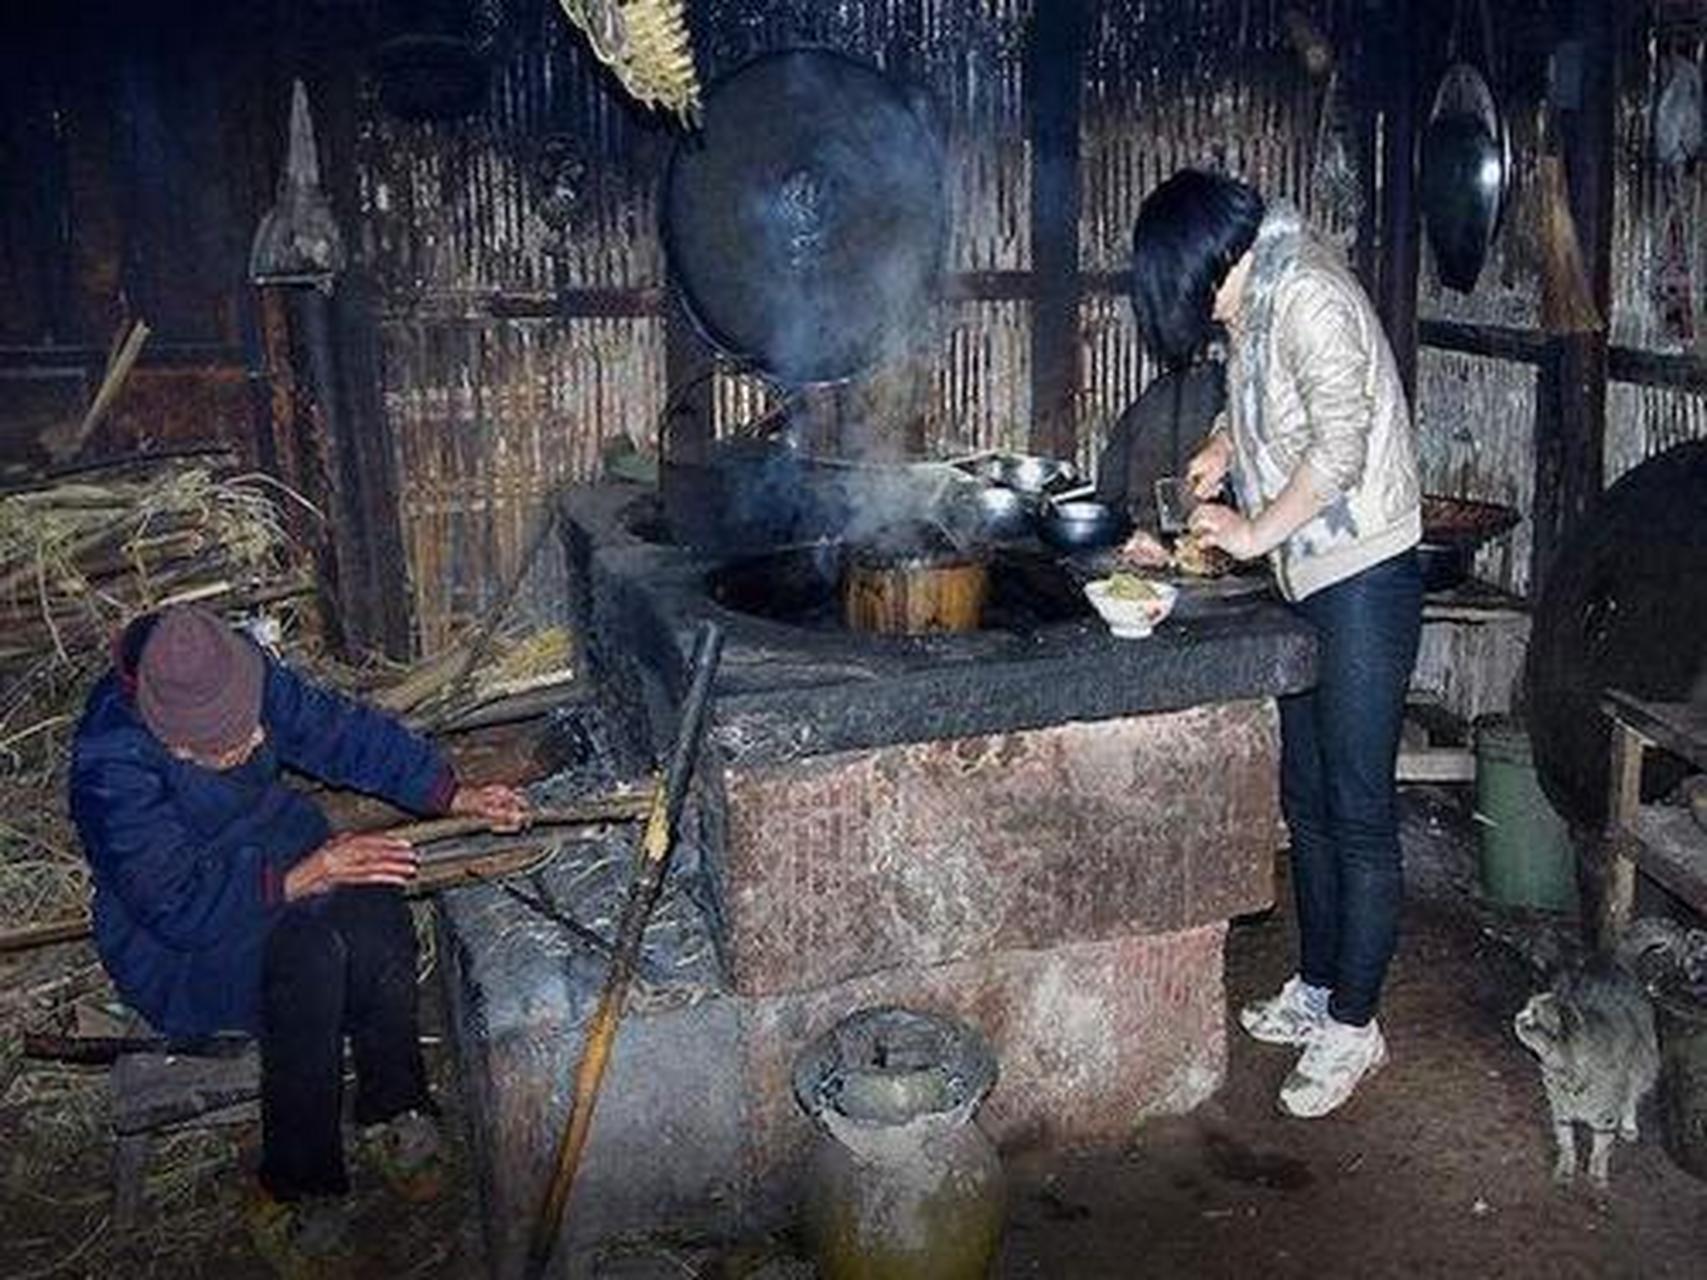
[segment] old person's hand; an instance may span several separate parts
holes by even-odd
[[[284,878],[283,888],[286,901],[295,901],[304,897],[327,892],[341,885],[373,884],[402,886],[414,879],[417,869],[417,856],[409,843],[382,833],[344,833],[332,837],[289,870]]]
[[[1201,501],[1213,498],[1219,494],[1231,468],[1233,452],[1231,439],[1224,431],[1215,431],[1189,460],[1186,473],[1193,495]]]
[[[1255,527],[1252,522],[1229,507],[1216,503],[1203,503],[1193,510],[1190,521],[1191,531],[1202,545],[1219,548],[1237,560],[1244,561],[1253,559],[1263,554]]]
[[[454,815],[479,817],[488,821],[495,831],[515,831],[523,829],[531,819],[531,806],[519,790],[504,784],[487,784],[473,787],[459,786],[452,799],[450,813]]]

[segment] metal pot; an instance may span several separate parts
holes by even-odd
[[[973,502],[977,510],[984,538],[988,540],[1009,540],[1024,537],[1032,531],[1034,507],[1018,490],[995,484],[987,484],[976,491]]]
[[[1044,539],[1061,550],[1087,550],[1108,547],[1123,539],[1130,529],[1130,520],[1124,511],[1110,504],[1084,499],[1063,502],[1045,501],[1039,511],[1039,527]]]
[[[1036,498],[1074,483],[1078,477],[1077,467],[1070,461],[1037,455],[1021,454],[996,454],[979,460],[974,466],[975,472],[988,481]]]

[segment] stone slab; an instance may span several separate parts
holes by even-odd
[[[1222,949],[1227,925],[1220,922],[1180,932],[1060,946],[1046,951],[1006,951],[948,965],[892,970],[815,991],[739,999],[749,1109],[748,1159],[758,1202],[783,1198],[814,1135],[793,1101],[789,1078],[794,1058],[815,1036],[855,1010],[888,1003],[956,1017],[978,1028],[990,1040],[998,1061],[999,1080],[979,1114],[979,1122],[1004,1151],[1119,1146],[1149,1117],[1187,1113],[1213,1094],[1225,1079],[1226,1055]]]
[[[979,1118],[1003,1150],[1119,1145],[1146,1117],[1187,1112],[1220,1087],[1225,1071],[1222,958],[1224,923],[1173,933],[996,953],[947,965],[895,969],[815,990],[763,997],[712,995],[690,1002],[644,1002],[629,1011],[618,1036],[558,1248],[559,1264],[575,1275],[599,1247],[625,1235],[668,1229],[725,1239],[784,1222],[793,1208],[813,1132],[793,1101],[789,1075],[796,1055],[820,1032],[853,1010],[886,1003],[942,1012],[978,1026],[994,1047],[1001,1075]],[[472,1134],[492,1277],[508,1280],[523,1273],[528,1237],[569,1105],[570,1083],[601,978],[598,965],[564,965],[548,954],[493,965],[477,958],[490,943],[491,915],[478,922],[453,904],[441,914],[453,1035]]]
[[[1271,703],[1237,702],[1168,713],[837,754],[782,765],[727,769],[720,887],[731,982],[743,994],[766,994],[825,985],[889,967],[939,964],[996,951],[1173,931],[1220,921],[1272,905],[1272,853],[1284,842],[1277,783],[1278,725]]]

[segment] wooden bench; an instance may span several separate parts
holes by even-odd
[[[1664,703],[1644,701],[1620,690],[1607,690],[1602,706],[1612,723],[1607,840],[1607,879],[1597,931],[1601,943],[1610,943],[1627,926],[1633,907],[1638,868],[1696,910],[1707,913],[1707,833],[1686,808],[1641,803],[1642,762],[1649,747],[1660,747],[1702,770],[1707,770],[1707,702]]]
[[[256,1117],[260,1087],[259,1046],[247,1039],[221,1037],[209,1044],[210,1054],[151,1051],[122,1053],[114,1062],[111,1073],[114,1136],[114,1224],[125,1227],[134,1222],[141,1203],[147,1161],[154,1138],[184,1128],[249,1122]]]

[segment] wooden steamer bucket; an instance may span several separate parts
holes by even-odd
[[[948,551],[891,552],[865,547],[850,554],[842,579],[843,620],[850,630],[873,633],[911,635],[944,632],[973,632],[980,627],[988,590],[988,565],[980,555]]]

